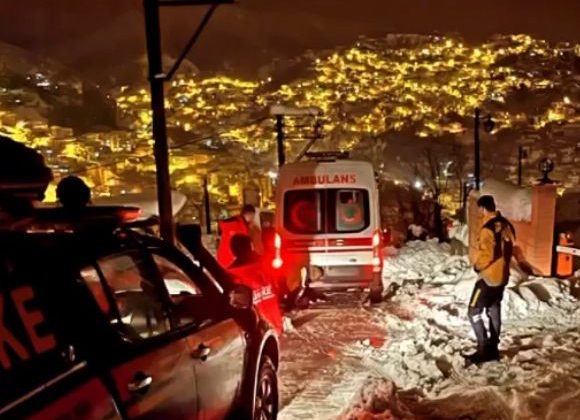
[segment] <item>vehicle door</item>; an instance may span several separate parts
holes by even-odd
[[[326,191],[322,189],[307,188],[289,190],[284,195],[283,222],[284,230],[287,234],[283,241],[288,254],[284,257],[288,259],[285,270],[292,282],[304,277],[301,271],[304,267],[326,267],[326,217],[325,210]],[[291,284],[289,289],[294,290],[297,284]],[[317,277],[310,273],[306,273],[309,278]]]
[[[135,249],[111,254],[97,260],[96,265],[83,270],[82,277],[122,342],[117,360],[111,364],[110,375],[116,386],[123,409],[128,418],[143,419],[197,419],[197,397],[193,363],[191,358],[188,340],[184,337],[174,334],[161,281],[149,255]]]
[[[23,418],[48,420],[69,418],[82,419],[111,419],[119,417],[113,397],[102,382],[88,366],[85,357],[76,347],[78,341],[69,319],[72,315],[84,319],[83,315],[62,302],[70,302],[71,289],[75,279],[64,266],[61,252],[58,248],[41,245],[42,241],[19,235],[0,238],[0,418],[18,419]]]
[[[180,255],[164,249],[152,250],[154,260],[161,274],[168,295],[174,307],[173,313],[175,326],[187,334],[190,356],[195,363],[195,370],[198,398],[198,413],[200,419],[221,419],[230,413],[241,391],[246,343],[243,331],[231,314],[224,295],[218,292],[212,282],[203,274],[202,270],[195,266]]]
[[[365,267],[370,267],[372,263],[372,233],[369,228],[370,224],[370,209],[369,190],[356,188],[332,188],[326,190],[326,216],[327,223],[326,227],[327,237],[326,242],[327,282],[341,282],[367,278],[371,274],[365,272]]]

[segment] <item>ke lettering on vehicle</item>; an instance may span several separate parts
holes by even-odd
[[[6,294],[0,294],[0,366],[5,370],[9,370],[12,366],[13,361],[10,357],[6,349],[10,348],[12,354],[24,361],[28,360],[34,353],[39,354],[49,351],[55,348],[57,344],[55,337],[51,333],[41,336],[38,332],[38,328],[45,320],[43,313],[38,309],[34,307],[34,290],[29,286],[22,286],[12,290]],[[15,307],[30,343],[32,344],[32,348],[19,340],[14,332],[15,326],[6,325],[6,316],[7,308],[9,301]]]

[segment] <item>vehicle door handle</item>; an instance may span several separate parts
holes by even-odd
[[[200,344],[196,350],[195,350],[191,353],[191,357],[195,359],[199,359],[203,361],[207,360],[207,358],[210,354],[211,353],[211,349],[203,344]]]
[[[128,383],[127,387],[130,392],[135,393],[142,393],[148,390],[152,383],[152,377],[142,372],[139,372],[135,374],[132,382]]]

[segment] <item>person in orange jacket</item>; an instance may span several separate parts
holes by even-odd
[[[470,363],[481,363],[494,360],[499,360],[500,356],[498,348],[501,330],[501,304],[505,288],[509,280],[510,266],[516,239],[514,226],[496,210],[496,206],[493,196],[483,195],[478,199],[477,204],[483,216],[483,224],[478,241],[478,251],[474,262],[474,269],[478,274],[478,279],[474,287],[469,303],[468,316],[477,340],[477,351],[466,357]],[[484,309],[489,319],[489,330],[485,325],[482,316]]]
[[[251,288],[253,292],[253,302],[256,308],[266,321],[269,322],[279,335],[283,330],[282,313],[280,307],[269,265],[254,251],[251,239],[248,235],[240,234],[235,234],[231,239],[232,252],[235,257],[234,261],[227,270],[234,275],[235,281],[246,286]]]
[[[221,235],[220,242],[217,251],[217,260],[224,268],[228,268],[233,262],[235,258],[231,246],[231,240],[233,236],[237,234],[250,235],[251,226],[254,222],[256,211],[253,205],[245,205],[242,209],[240,215],[219,222],[218,224]]]

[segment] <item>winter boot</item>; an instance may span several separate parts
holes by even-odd
[[[486,362],[487,360],[487,356],[485,352],[477,351],[473,353],[468,355],[464,355],[464,356],[466,363],[466,367],[470,366],[471,365],[478,365]]]
[[[487,361],[499,361],[500,359],[500,352],[499,352],[497,344],[488,344],[487,348],[486,349],[486,355]]]

